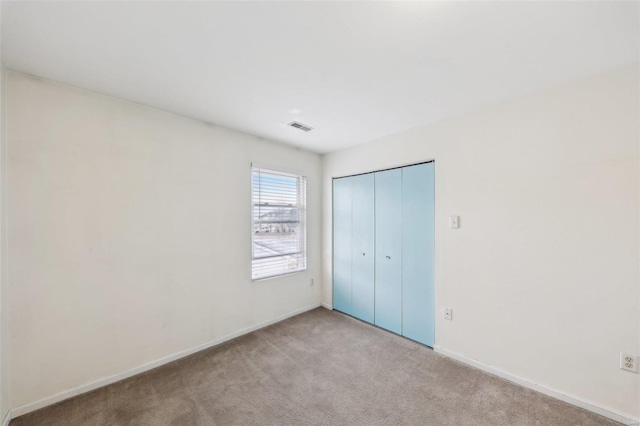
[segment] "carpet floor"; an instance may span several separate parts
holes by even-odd
[[[446,358],[426,347],[338,313],[319,308],[150,371],[14,419],[10,426],[45,425],[171,425],[175,426],[204,425],[508,425],[616,425],[612,421]]]

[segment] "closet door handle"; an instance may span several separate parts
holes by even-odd
[[[390,256],[386,256],[386,259],[391,259],[391,257]]]
[[[366,253],[362,252],[362,256],[365,256],[365,254]]]

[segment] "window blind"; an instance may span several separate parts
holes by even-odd
[[[306,176],[266,169],[253,166],[252,172],[252,280],[282,275],[306,269]]]

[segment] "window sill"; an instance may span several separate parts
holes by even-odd
[[[255,282],[267,281],[280,278],[289,276],[299,274],[306,271],[308,269],[306,268],[287,273],[283,274],[275,275],[261,278],[251,279],[252,283]]]

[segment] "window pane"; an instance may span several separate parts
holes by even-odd
[[[256,279],[285,274],[306,269],[305,213],[306,197],[306,180],[304,176],[257,168],[252,168],[252,222],[252,279]]]

